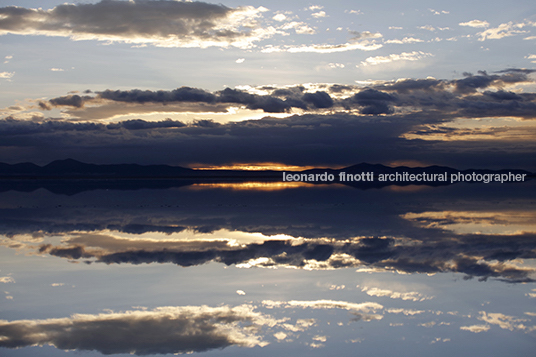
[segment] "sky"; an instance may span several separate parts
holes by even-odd
[[[198,168],[276,163],[296,167],[342,167],[362,162],[415,166],[446,165],[458,168],[519,168],[534,171],[536,94],[534,85],[536,56],[536,5],[530,1],[443,2],[427,1],[357,3],[352,1],[267,1],[209,3],[193,1],[113,1],[0,1],[0,124],[0,163],[32,162],[43,165],[55,160],[70,158],[93,163],[171,164]]]

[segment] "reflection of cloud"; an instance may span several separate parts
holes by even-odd
[[[362,291],[366,292],[367,295],[381,297],[388,297],[394,299],[398,299],[414,301],[422,301],[434,298],[432,297],[426,296],[418,292],[396,292],[391,290],[372,287],[362,287]]]
[[[280,307],[287,308],[300,308],[323,309],[340,309],[349,311],[352,315],[356,316],[351,321],[357,321],[362,320],[366,321],[377,320],[381,320],[384,316],[373,313],[377,310],[383,309],[383,306],[377,303],[372,302],[358,303],[354,303],[343,301],[324,300],[308,301],[298,301],[294,300],[290,301],[279,301],[265,300],[261,303],[268,308]]]
[[[487,331],[491,328],[490,327],[489,325],[472,325],[470,326],[461,326],[460,329],[463,330],[469,331],[474,333],[478,333]]]
[[[500,313],[487,313],[481,310],[479,319],[488,323],[497,325],[503,329],[506,329],[511,331],[516,330],[524,330],[528,328],[522,323],[528,321],[527,319],[518,318]]]
[[[386,312],[395,314],[399,314],[401,313],[407,316],[411,316],[424,313],[426,311],[422,310],[405,309],[401,308],[390,308],[385,310]]]
[[[401,44],[412,43],[425,42],[422,40],[417,38],[409,37],[405,37],[401,40],[396,39],[392,40],[388,40],[384,42],[387,44]]]
[[[357,238],[339,241],[324,239],[290,239],[283,235],[278,239],[254,235],[250,236],[231,232],[228,237],[247,238],[240,244],[229,238],[217,238],[212,234],[195,239],[195,233],[191,238],[184,240],[163,239],[159,240],[143,238],[133,239],[118,238],[105,234],[80,234],[64,239],[60,245],[35,242],[31,244],[17,243],[7,237],[1,241],[2,245],[39,254],[45,254],[70,259],[80,259],[109,264],[136,264],[171,263],[186,267],[204,264],[210,262],[218,262],[243,268],[259,267],[266,268],[288,267],[309,270],[327,270],[354,267],[376,271],[394,270],[409,273],[459,272],[466,275],[466,280],[477,276],[481,281],[492,277],[511,282],[533,282],[534,269],[522,266],[515,258],[534,258],[533,250],[536,243],[531,235],[527,234],[505,236],[478,234],[459,235],[454,239],[443,239],[427,241],[387,238]],[[366,293],[410,300],[429,298],[413,292],[405,293],[374,289]]]
[[[477,19],[466,22],[460,23],[458,24],[461,26],[467,26],[477,28],[489,27],[489,23],[487,21],[475,20]]]
[[[236,345],[246,347],[263,346],[267,345],[258,334],[263,326],[273,326],[278,322],[266,315],[253,311],[252,306],[242,305],[232,308],[225,306],[216,308],[204,306],[162,307],[151,310],[135,310],[115,313],[113,312],[95,315],[83,314],[76,314],[71,317],[37,320],[0,321],[0,347],[15,348],[37,345],[51,345],[64,350],[96,350],[104,354],[128,353],[139,355],[199,352]]]
[[[494,212],[470,211],[443,211],[433,212],[425,212],[415,213],[409,212],[400,217],[417,223],[421,226],[426,228],[443,229],[449,230],[457,234],[465,234],[474,233],[504,235],[513,235],[527,233],[536,233],[536,211],[498,211]]]

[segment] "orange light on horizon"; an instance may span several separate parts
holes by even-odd
[[[266,163],[241,163],[226,165],[221,165],[203,166],[200,164],[194,164],[189,166],[189,168],[197,170],[233,170],[256,171],[270,170],[279,171],[300,171],[319,168],[319,166],[308,166],[288,165],[281,163],[266,162]],[[336,168],[334,167],[328,167],[324,165],[319,165],[323,168]]]

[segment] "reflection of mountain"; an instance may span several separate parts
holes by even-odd
[[[104,165],[89,164],[70,159],[55,161],[42,167],[30,163],[10,164],[0,163],[0,192],[12,190],[28,192],[40,188],[44,188],[54,193],[69,194],[75,194],[83,191],[99,189],[126,190],[149,188],[154,189],[158,188],[163,189],[191,185],[197,183],[239,182],[258,181],[283,181],[283,172],[270,170],[263,171],[237,170],[194,170],[182,167],[163,165],[144,165],[130,164]],[[451,181],[427,180],[396,180],[382,181],[378,180],[379,175],[416,175],[428,174],[432,175],[473,174],[502,174],[511,173],[520,175],[526,174],[527,179],[533,177],[532,173],[521,170],[466,170],[462,171],[447,167],[433,166],[421,168],[397,167],[393,168],[378,164],[374,165],[364,163],[337,170],[329,169],[315,169],[300,171],[300,175],[311,175],[332,174],[334,179],[330,181],[314,181],[310,183],[340,183],[362,189],[383,187],[393,185],[399,186],[416,185],[438,186],[449,185]],[[368,180],[350,181],[341,178],[340,173],[355,176],[364,173],[371,173],[375,179],[372,181]]]

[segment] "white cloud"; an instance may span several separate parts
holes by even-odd
[[[0,78],[9,79],[13,77],[15,73],[16,72],[0,72]]]
[[[344,68],[345,66],[344,64],[338,63],[330,63],[328,64],[329,68]]]
[[[384,42],[387,44],[403,44],[412,43],[425,42],[422,40],[417,38],[409,37],[405,37],[401,40],[396,39],[392,40],[388,40]]]
[[[317,335],[312,338],[314,341],[325,342],[327,341],[327,336],[323,336]]]
[[[460,329],[463,330],[469,331],[474,333],[478,333],[487,331],[491,328],[490,327],[489,325],[472,325],[470,326],[461,326]]]
[[[278,14],[272,17],[273,20],[281,22],[286,20],[288,18],[285,15],[280,13],[281,14]]]
[[[476,28],[484,28],[489,27],[489,23],[487,21],[475,20],[477,19],[466,22],[460,23],[458,24],[461,26],[466,26]]]
[[[500,25],[495,28],[491,28],[477,34],[479,37],[480,35],[479,41],[484,41],[490,39],[501,39],[507,37],[514,36],[518,34],[526,33],[528,31],[520,30],[528,24],[523,23],[519,23],[515,24],[513,22],[509,22]]]
[[[235,292],[239,295],[246,295],[246,293],[242,290],[238,290]]]
[[[515,329],[519,330],[523,330],[527,328],[523,323],[528,319],[517,318],[513,316],[505,315],[501,313],[488,313],[481,311],[478,319],[486,322],[489,324],[493,324],[497,325],[503,329],[506,329],[512,331]]]
[[[15,283],[15,280],[11,277],[8,276],[4,277],[0,277],[0,283]]]
[[[430,31],[434,31],[436,30],[433,26],[429,25],[424,25],[426,26],[420,26],[417,28]]]
[[[532,59],[535,60],[530,62],[535,63],[536,63],[536,55],[534,54],[530,54],[532,55],[526,56],[524,57],[528,59]]]
[[[417,292],[397,292],[390,290],[386,289],[363,287],[361,291],[366,292],[367,295],[371,296],[384,297],[388,297],[394,299],[398,299],[416,301],[422,301],[431,299],[434,297],[426,296]]]
[[[426,57],[433,56],[432,54],[419,51],[414,51],[409,53],[405,52],[398,54],[393,54],[386,56],[382,56],[370,57],[361,62],[362,67],[363,66],[376,65],[388,63],[396,61],[416,61]]]
[[[294,21],[285,24],[278,29],[280,29],[285,30],[294,29],[297,34],[314,34],[316,33],[315,29],[314,29],[307,24],[303,22],[298,22]]]
[[[359,15],[363,15],[364,13],[360,10],[345,10],[344,12],[346,13]]]
[[[244,58],[240,58],[235,61],[237,63],[242,63],[246,60]]]
[[[50,70],[54,72],[62,72],[65,70],[61,68],[51,68]]]
[[[356,320],[361,319],[365,321],[377,320],[381,320],[384,316],[373,313],[377,310],[383,309],[383,306],[377,303],[372,302],[354,303],[343,301],[326,300],[306,301],[298,301],[294,300],[290,301],[279,301],[265,300],[261,303],[268,308],[280,307],[289,308],[300,308],[323,309],[340,309],[349,311],[356,316]]]
[[[324,8],[323,6],[317,5],[312,5],[307,8],[311,11],[313,11],[320,10]]]
[[[405,309],[399,308],[389,308],[391,309],[387,309],[386,312],[391,313],[397,314],[401,313],[407,316],[411,316],[424,313],[426,311],[422,310]]]
[[[279,52],[302,53],[310,52],[311,53],[329,53],[344,52],[354,50],[371,51],[379,49],[384,46],[371,41],[366,40],[364,41],[351,43],[347,43],[335,45],[312,45],[290,46],[267,46],[261,51],[265,53]]]
[[[281,331],[279,332],[278,332],[272,335],[278,340],[284,340],[287,336],[287,334]]]
[[[330,285],[329,290],[341,290],[345,289],[345,285]]]
[[[321,12],[314,13],[310,15],[316,18],[320,18],[325,17],[327,16],[325,12],[323,11],[319,11]]]
[[[390,26],[389,29],[392,30],[400,30],[404,28],[402,27]]]

